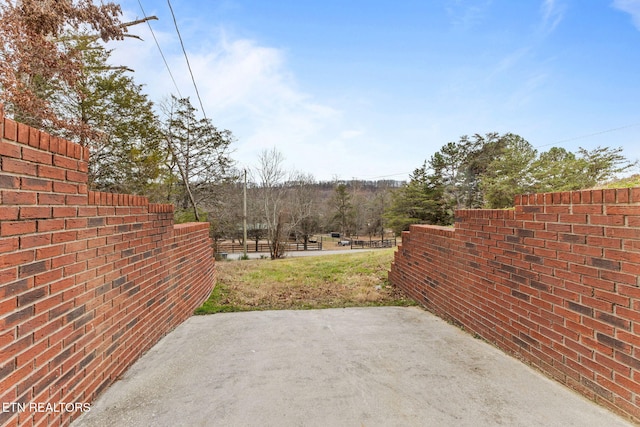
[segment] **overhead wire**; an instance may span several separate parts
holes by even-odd
[[[376,176],[372,176],[361,178],[359,179],[364,180],[374,180],[388,178],[400,176],[409,175],[412,173],[410,172],[406,172],[402,173],[398,173],[386,175]]]
[[[158,41],[149,21],[147,21],[147,24],[164,63],[176,90],[176,91],[180,98],[182,98],[180,91],[175,79]],[[148,17],[147,16],[142,5],[140,0],[137,1],[141,10],[144,18]]]
[[[207,118],[201,97],[194,77],[188,57],[178,25],[170,0],[167,0],[168,5],[172,15],[175,27],[182,49],[188,68],[195,90],[203,115],[206,121]]]
[[[553,145],[560,144],[577,140],[587,138],[621,130],[638,126],[640,126],[640,123],[634,123],[636,124],[631,124],[619,127],[596,132],[589,134],[579,136],[565,139],[550,143],[537,146],[533,148],[538,148],[545,147]]]
[[[540,148],[560,144],[577,140],[591,137],[613,132],[630,128],[640,126],[640,123],[635,123],[627,125],[596,132],[579,136],[569,138],[546,144],[538,145],[532,148]],[[412,172],[405,172],[407,173],[402,173],[386,175],[370,177],[363,178],[368,180],[375,179],[388,178],[396,176],[405,175],[410,175]]]

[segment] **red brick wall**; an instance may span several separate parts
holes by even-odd
[[[640,420],[640,189],[636,189],[597,190],[523,196],[516,198],[516,210],[463,210],[457,212],[455,228],[416,225],[404,234],[390,273],[390,280],[436,314],[482,337],[506,351],[537,367],[552,377],[607,407]]]
[[[0,425],[66,425],[77,413],[67,412],[60,406],[45,408],[40,412],[31,407],[20,408],[17,404],[88,403],[113,382],[138,358],[164,335],[185,320],[208,295],[214,285],[214,267],[207,223],[173,225],[173,206],[150,204],[145,197],[87,192],[87,171],[88,151],[80,146],[0,117],[0,270],[0,404],[9,405],[0,408]]]

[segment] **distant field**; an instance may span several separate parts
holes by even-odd
[[[388,284],[387,273],[392,263],[394,248],[348,254],[330,255],[311,257],[289,258],[278,260],[257,260],[225,261],[216,263],[218,279],[215,289],[210,297],[201,307],[196,310],[196,314],[206,314],[222,312],[262,310],[331,308],[363,306],[416,305],[413,301],[406,297],[398,290]]]

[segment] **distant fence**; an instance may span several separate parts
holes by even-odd
[[[395,247],[397,244],[396,238],[392,239],[378,240],[351,240],[351,249],[376,248],[386,248]]]
[[[308,242],[305,249],[304,243],[287,243],[286,251],[315,251],[322,250],[322,241],[312,243]],[[244,247],[242,243],[231,243],[225,242],[223,243],[218,243],[216,247],[216,253],[240,253],[244,252]],[[268,243],[257,243],[248,243],[247,248],[247,252],[256,253],[262,253],[260,252],[268,253],[271,251]]]
[[[330,243],[352,249],[381,248],[388,248],[397,246],[397,240],[395,237],[392,239],[376,240],[349,240],[347,239],[335,242],[330,240],[327,242],[322,239],[312,242],[306,244],[297,242],[296,243],[288,242],[286,245],[286,251],[321,251],[323,248],[323,244]],[[244,253],[244,248],[242,243],[218,242],[215,248],[216,254],[231,253]],[[248,242],[247,248],[247,252],[252,253],[270,253],[270,248],[268,243],[262,243]]]

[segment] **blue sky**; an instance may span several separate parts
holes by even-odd
[[[541,151],[557,145],[572,151],[600,146],[622,147],[627,158],[640,159],[640,0],[269,0],[171,0],[207,115],[217,127],[231,130],[237,139],[233,156],[241,167],[255,167],[260,151],[275,147],[285,155],[285,168],[311,172],[318,180],[345,179],[404,179],[447,142],[458,140],[461,135],[513,132],[522,136]],[[130,40],[111,45],[114,61],[135,68],[135,79],[156,102],[176,91],[147,26],[138,26],[131,30],[145,41]],[[151,24],[182,94],[197,102],[167,2],[140,0],[147,14],[160,18]],[[121,1],[127,19],[143,16],[137,1]]]

